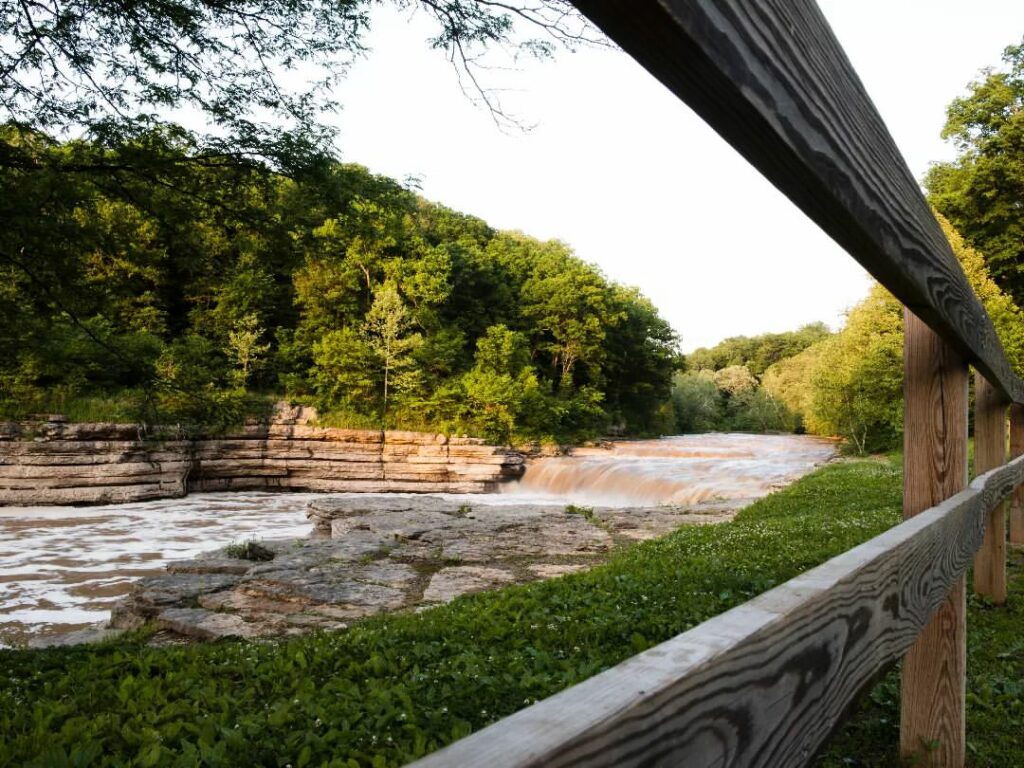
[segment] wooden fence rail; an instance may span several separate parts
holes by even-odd
[[[813,0],[573,0],[574,4],[637,61],[676,94],[899,299],[977,369],[1012,402],[1024,403],[1024,384],[1011,370],[989,317],[974,294],[919,187],[834,34]]]
[[[860,692],[908,650],[954,583],[962,578],[983,538],[989,513],[1024,480],[1024,456],[976,479],[965,490],[871,540],[751,600],[571,688],[531,706],[413,764],[417,768],[476,766],[487,768],[674,765],[691,767],[750,766],[777,767],[804,764],[816,751]]]
[[[925,199],[842,49],[813,0],[571,0],[601,29],[686,103],[897,297],[905,305],[904,523],[757,598],[417,762],[417,768],[474,767],[683,765],[696,767],[799,766],[808,762],[861,691],[903,656],[901,752],[917,752],[922,742],[937,740],[940,746],[923,757],[925,765],[962,767],[964,761],[965,571],[974,562],[975,590],[997,602],[1005,600],[1005,498],[1024,482],[1024,384],[1009,366],[990,319],[972,290]],[[966,488],[968,363],[977,369],[975,429],[976,468],[985,473]],[[1010,513],[1010,540],[1024,544],[1024,490],[1017,490]],[[1006,410],[1010,405],[1010,453],[1014,458],[1006,464]]]

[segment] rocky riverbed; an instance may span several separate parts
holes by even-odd
[[[232,556],[224,548],[171,566],[165,575],[143,579],[113,612],[113,627],[130,628],[150,620],[166,632],[204,640],[230,636],[253,638],[296,634],[315,629],[341,630],[353,621],[382,612],[414,609],[452,600],[459,595],[571,573],[603,561],[615,548],[666,533],[682,525],[727,520],[742,502],[721,502],[682,507],[588,508],[523,504],[473,504],[434,497],[377,497],[324,499],[310,503],[309,513],[317,534],[308,540],[261,541],[267,561],[252,561]]]
[[[533,459],[522,479],[500,485],[501,493],[445,495],[271,492],[261,489],[89,507],[0,507],[0,646],[82,641],[81,629],[107,620],[113,610],[115,624],[123,628],[151,619],[164,628],[159,639],[285,636],[317,628],[336,629],[383,611],[414,610],[470,592],[561,575],[599,563],[616,549],[687,524],[719,522],[750,501],[799,478],[835,453],[835,443],[805,436],[712,434],[615,443],[605,447],[574,450],[569,456]],[[431,452],[462,453],[463,442],[398,441],[405,436],[387,435],[388,455],[403,453],[403,466],[437,463]],[[237,557],[248,540],[263,545],[267,559],[255,561]],[[490,471],[504,471],[507,456],[496,452],[483,457]],[[466,443],[474,451],[495,450]]]

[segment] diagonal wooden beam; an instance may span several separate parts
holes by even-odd
[[[575,0],[574,4],[621,47],[693,109],[852,256],[1010,400],[1024,403],[1024,385],[1010,368],[990,319],[974,294],[918,186],[829,25],[812,0]]]

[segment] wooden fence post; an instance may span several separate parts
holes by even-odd
[[[979,372],[975,378],[975,422],[974,461],[976,477],[1006,463],[1007,442],[1006,417],[1007,403],[1000,394]],[[997,603],[1005,602],[1007,594],[1006,571],[1006,503],[1002,502],[991,512],[987,522],[983,542],[975,557],[974,564],[974,588],[977,593]]]
[[[904,361],[905,365],[904,478],[903,516],[909,518],[966,488],[967,482],[967,460],[968,370],[965,361],[909,310],[905,310]],[[966,613],[965,579],[960,578],[903,660],[902,677],[900,752],[905,758],[919,753],[924,759],[923,765],[962,768],[965,760]]]
[[[1009,538],[1010,543],[1024,545],[1024,486],[1018,486],[1014,493],[1010,511]],[[1024,454],[1024,405],[1013,404],[1010,411],[1010,447],[1011,459]]]

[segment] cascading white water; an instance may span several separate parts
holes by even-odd
[[[739,499],[760,496],[803,475],[812,467],[833,455],[836,447],[830,441],[802,436],[784,435],[706,434],[671,437],[654,440],[616,442],[607,448],[573,450],[569,456],[539,459],[532,461],[521,481],[505,487],[505,493],[513,496],[549,498],[553,497],[583,504],[645,506],[665,504],[695,504],[715,499]]]

